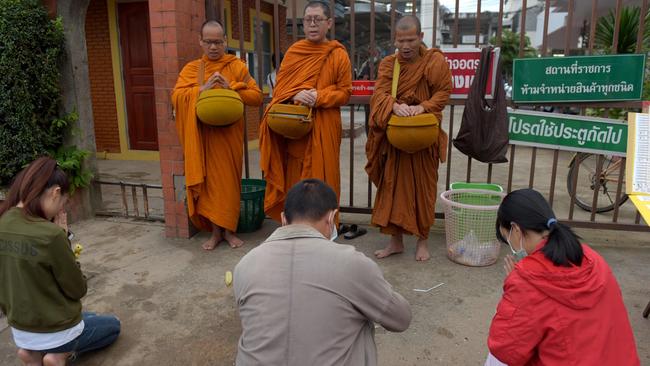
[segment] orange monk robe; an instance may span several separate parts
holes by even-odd
[[[380,65],[374,93],[371,99],[370,130],[366,147],[367,163],[366,170],[371,180],[377,187],[377,191],[371,223],[380,227],[382,232],[393,235],[401,231],[424,239],[428,237],[429,230],[434,221],[437,194],[438,164],[446,160],[447,135],[442,129],[437,142],[431,147],[412,154],[407,153],[393,147],[388,141],[385,133],[394,102],[405,103],[409,105],[422,105],[427,113],[433,113],[442,121],[442,111],[448,102],[451,89],[451,75],[443,54],[437,49],[428,49],[421,47],[419,60],[411,63],[401,60],[400,55],[390,55],[383,60]],[[391,96],[392,79],[395,57],[400,61],[400,73],[396,100]]]
[[[340,174],[339,159],[342,130],[340,112],[340,106],[347,104],[351,93],[351,65],[345,48],[338,41],[329,41],[318,45],[304,39],[292,45],[286,53],[277,75],[277,83],[273,91],[273,98],[268,107],[277,103],[291,103],[291,98],[301,90],[315,88],[317,92],[317,101],[312,113],[313,127],[310,133],[298,140],[291,140],[275,133],[268,127],[267,120],[268,106],[260,127],[260,165],[267,183],[264,207],[265,212],[274,219],[279,221],[288,189],[302,179],[315,178],[322,180],[334,189],[338,198],[340,194]]]
[[[263,97],[261,91],[254,80],[250,75],[245,63],[235,56],[227,54],[216,61],[211,61],[205,56],[189,63],[182,70],[172,95],[172,100],[176,116],[176,126],[184,153],[185,175],[187,190],[187,203],[190,218],[195,226],[206,231],[212,231],[210,222],[231,231],[236,231],[240,212],[240,197],[243,154],[244,122],[243,118],[231,125],[223,127],[212,127],[197,120],[195,108],[199,92],[198,74],[201,61],[205,62],[204,85],[214,72],[220,72],[230,83],[230,88],[237,91],[246,105],[259,106]]]

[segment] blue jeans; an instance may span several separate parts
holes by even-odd
[[[66,353],[71,352],[79,354],[103,348],[108,346],[116,340],[120,332],[120,322],[115,316],[109,315],[99,315],[89,312],[83,312],[82,316],[84,323],[84,328],[81,334],[73,340],[61,346],[48,350],[41,351],[47,353]]]

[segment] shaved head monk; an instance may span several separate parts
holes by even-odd
[[[405,117],[432,112],[441,122],[442,112],[448,102],[452,86],[449,68],[441,51],[437,49],[427,49],[422,42],[423,36],[419,20],[413,16],[405,16],[397,22],[395,32],[395,45],[399,52],[383,59],[380,65],[374,93],[371,99],[370,130],[366,147],[367,162],[366,169],[371,181],[378,187],[372,217],[372,224],[380,227],[381,232],[391,236],[388,246],[375,252],[376,258],[383,258],[404,251],[403,234],[417,236],[416,261],[425,261],[429,259],[428,238],[430,228],[434,221],[435,205],[437,194],[438,164],[446,159],[447,134],[440,129],[438,139],[429,147],[414,153],[409,153],[396,148],[387,140],[386,131],[389,119],[394,115]],[[400,65],[396,96],[392,96],[393,73],[396,61]]]
[[[191,221],[199,229],[211,232],[211,236],[203,245],[204,250],[213,250],[221,241],[226,240],[232,248],[239,247],[244,243],[235,234],[240,212],[240,197],[243,154],[244,123],[243,118],[230,125],[217,127],[204,124],[196,118],[196,103],[200,93],[207,90],[220,88],[234,90],[239,94],[244,104],[252,106],[260,106],[263,96],[254,79],[250,75],[245,63],[234,55],[226,54],[227,38],[223,27],[218,21],[207,21],[202,25],[199,43],[205,54],[199,59],[192,61],[183,68],[173,91],[172,98],[178,134],[183,148],[188,210]]]
[[[351,64],[345,48],[337,41],[327,39],[327,33],[333,23],[329,6],[325,2],[311,1],[304,8],[303,26],[306,39],[294,43],[287,51],[277,74],[277,83],[273,91],[273,98],[268,107],[260,127],[261,168],[267,183],[264,206],[265,213],[279,222],[286,194],[293,185],[302,179],[315,178],[325,181],[340,197],[340,177],[339,156],[342,130],[340,112],[340,106],[347,104],[351,91]],[[270,129],[267,122],[267,117],[270,107],[278,103],[301,104],[312,108],[312,129],[305,137],[294,140],[285,138]]]

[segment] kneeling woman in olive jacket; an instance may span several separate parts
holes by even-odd
[[[18,352],[19,359],[26,365],[65,365],[67,359],[81,353],[105,347],[116,341],[120,331],[120,322],[115,316],[103,316],[92,313],[82,312],[81,298],[87,293],[86,281],[77,263],[68,238],[64,206],[68,199],[69,179],[52,158],[43,157],[34,161],[16,176],[5,201],[0,205],[0,310],[6,314]]]

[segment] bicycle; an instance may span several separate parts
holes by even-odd
[[[598,184],[598,201],[594,212],[599,213],[608,212],[623,204],[628,200],[628,196],[624,193],[625,185],[625,167],[623,167],[621,194],[617,203],[615,202],[619,181],[619,173],[621,165],[624,161],[621,157],[604,155],[600,175],[596,177],[598,158],[601,155],[588,153],[576,153],[569,164],[569,171],[567,177],[567,187],[570,197],[575,197],[575,204],[584,210],[591,212],[594,190]],[[573,180],[577,173],[577,177],[575,193],[573,187]]]

